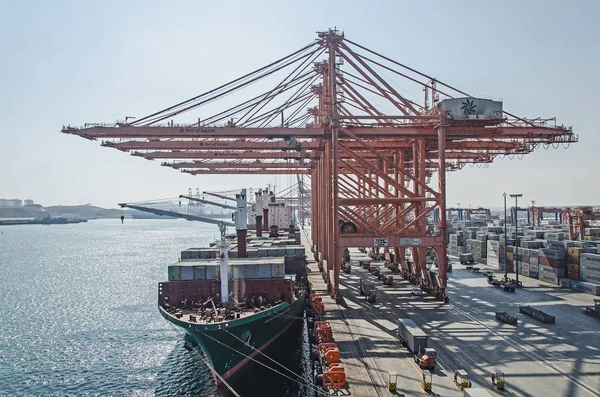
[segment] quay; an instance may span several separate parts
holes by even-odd
[[[323,296],[326,321],[330,322],[345,370],[347,383],[340,395],[361,397],[400,395],[409,396],[430,395],[422,389],[422,370],[415,364],[412,353],[400,345],[397,333],[397,318],[412,318],[429,336],[429,345],[438,352],[438,364],[432,374],[432,396],[462,396],[463,392],[454,383],[454,371],[461,369],[467,372],[473,388],[485,388],[493,395],[522,396],[600,396],[600,321],[583,313],[590,300],[590,295],[571,291],[522,276],[523,287],[512,293],[488,285],[485,276],[468,270],[451,257],[454,271],[449,274],[448,288],[449,304],[445,304],[430,296],[413,296],[410,291],[415,287],[384,267],[383,272],[394,277],[394,284],[388,287],[359,265],[355,259],[365,255],[356,250],[351,250],[351,274],[342,273],[340,280],[341,301],[337,303],[329,296],[326,285],[311,252],[310,232],[302,231],[302,240],[308,255],[308,279],[312,286],[312,293]],[[556,316],[556,324],[547,324],[519,313],[519,305],[529,305]],[[368,279],[376,284],[378,301],[374,304],[369,303],[359,293],[359,279]],[[505,373],[506,388],[502,393],[493,389],[491,376],[496,367]],[[504,324],[493,318],[496,311],[504,311],[518,317],[518,326]],[[387,385],[389,372],[398,374],[396,392],[390,392]],[[479,265],[483,271],[493,269],[485,265]]]

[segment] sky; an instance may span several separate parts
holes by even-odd
[[[190,188],[217,191],[270,184],[284,186],[294,180],[287,176],[192,176],[113,149],[101,147],[99,143],[60,133],[62,126],[98,122],[112,123],[127,116],[139,117],[206,91],[289,54],[314,40],[318,31],[334,27],[344,31],[347,38],[470,93],[503,99],[505,110],[523,117],[556,117],[559,125],[572,126],[580,141],[566,149],[539,150],[519,160],[497,160],[486,168],[468,167],[447,177],[447,205],[501,207],[504,193],[523,193],[524,202],[535,200],[538,205],[600,205],[599,149],[600,139],[594,120],[598,117],[596,92],[600,90],[599,16],[600,2],[594,1],[377,1],[156,1],[0,1],[0,198],[32,199],[44,205],[89,203],[113,209],[119,203],[177,196]]]

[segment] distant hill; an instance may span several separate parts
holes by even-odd
[[[78,216],[84,219],[118,218],[121,216],[121,210],[117,209],[106,209],[90,205],[79,205],[75,206],[55,206],[45,207],[45,210],[53,217],[60,217]]]
[[[112,218],[119,218],[121,215],[121,210],[117,209],[106,209],[90,205],[62,206],[56,206],[44,207],[38,204],[15,208],[0,208],[0,218],[32,218],[39,219],[51,217],[52,218],[62,217],[69,218],[93,219]],[[131,217],[126,211],[126,216]]]

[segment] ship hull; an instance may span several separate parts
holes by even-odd
[[[252,361],[261,359],[261,352],[274,342],[295,324],[300,324],[299,320],[303,315],[303,300],[299,299],[292,303],[283,303],[275,307],[262,311],[242,320],[234,320],[227,323],[209,325],[201,324],[191,326],[172,317],[161,308],[159,308],[163,317],[177,326],[181,327],[186,334],[186,341],[193,346],[198,346],[209,361],[213,369],[226,381],[242,370],[245,365]],[[217,384],[223,383],[215,375],[215,380]],[[270,367],[273,363],[267,363]]]

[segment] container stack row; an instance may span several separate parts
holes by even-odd
[[[449,236],[448,254],[472,253],[476,262],[488,264],[500,270],[507,268],[508,272],[517,272],[523,276],[534,278],[549,283],[600,296],[600,228],[587,228],[583,240],[571,241],[567,239],[569,235],[565,225],[549,225],[545,229],[519,228],[519,238],[517,242],[514,230],[507,230],[507,240],[505,240],[503,227],[491,226],[481,228],[469,227],[463,231],[455,230]]]
[[[229,279],[233,280],[240,279],[261,279],[284,278],[285,274],[285,266],[283,258],[245,258],[243,259],[231,259],[229,262]],[[187,260],[178,262],[168,267],[168,281],[185,281],[220,280],[220,260],[206,259],[201,259],[197,260]]]

